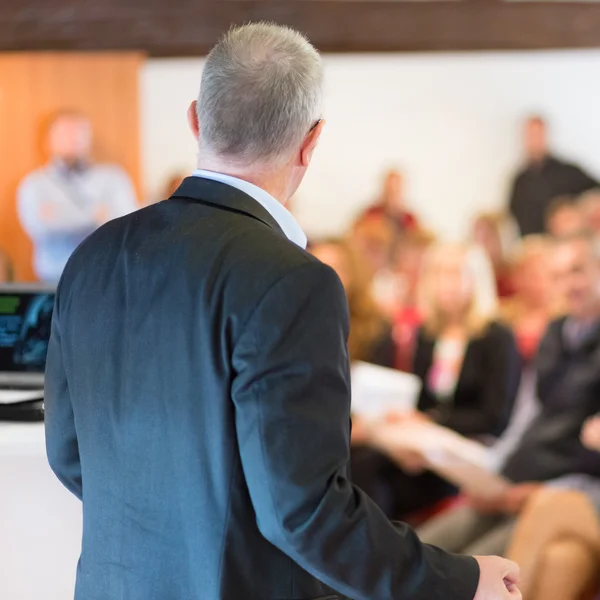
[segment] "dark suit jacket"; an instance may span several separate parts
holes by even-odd
[[[344,595],[359,600],[472,600],[478,581],[478,567],[473,559],[453,556],[420,544],[410,528],[392,526],[370,500],[349,482],[349,375],[347,351],[348,313],[343,288],[333,271],[287,240],[272,217],[253,199],[227,185],[193,177],[186,179],[171,199],[106,224],[84,242],[69,261],[59,286],[46,374],[47,447],[50,464],[63,483],[83,501],[84,534],[76,587],[77,600],[293,600]]]
[[[468,344],[456,388],[452,399],[447,402],[439,402],[427,385],[428,374],[432,365],[436,340],[429,336],[422,328],[419,332],[415,353],[414,372],[424,381],[418,407],[421,411],[430,412],[439,423],[465,436],[500,435],[508,424],[519,384],[522,364],[513,334],[509,329],[498,323],[491,323],[481,336],[471,339]]]
[[[585,448],[580,439],[581,429],[587,419],[600,412],[600,326],[594,330],[579,348],[571,349],[565,344],[563,330],[565,319],[561,318],[551,323],[541,344],[534,364],[537,377],[537,395],[542,409],[525,432],[519,444],[504,465],[503,472],[508,478],[516,482],[533,481],[544,481],[575,473],[600,477],[600,463],[597,452]]]

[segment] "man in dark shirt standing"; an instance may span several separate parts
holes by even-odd
[[[599,186],[598,182],[576,165],[564,162],[550,154],[548,143],[548,126],[541,116],[531,116],[524,124],[524,143],[527,162],[525,166],[517,175],[512,186],[509,209],[516,221],[522,235],[545,233],[546,212],[555,197],[566,195],[577,195]]]

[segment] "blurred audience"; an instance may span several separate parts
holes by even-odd
[[[403,289],[402,282],[394,270],[393,261],[396,246],[400,238],[400,231],[395,221],[385,214],[375,214],[364,215],[355,222],[349,234],[349,242],[364,259],[367,267],[367,273],[371,283],[373,296],[377,304],[387,318],[392,319],[401,301]]]
[[[573,489],[582,484],[579,477],[574,479],[565,476],[585,475],[595,478],[600,477],[600,461],[597,454],[585,448],[580,439],[581,427],[600,407],[600,257],[596,240],[584,233],[557,241],[551,257],[555,287],[564,301],[567,316],[551,322],[538,352],[535,363],[540,410],[526,429],[521,439],[502,465],[501,472],[511,484],[502,492],[490,496],[470,497],[467,503],[434,519],[421,528],[420,535],[424,541],[438,545],[451,551],[480,554],[505,554],[518,517],[527,504],[546,483],[562,479],[562,485]]]
[[[348,348],[351,361],[364,361],[391,368],[395,366],[396,354],[395,346],[392,338],[390,325],[383,316],[372,297],[367,268],[359,253],[345,240],[332,239],[311,245],[311,251],[313,255],[336,271],[343,285],[347,295],[350,315],[350,332],[348,342]]]
[[[548,210],[546,218],[546,227],[547,231],[551,236],[559,238],[574,234],[588,229],[588,227],[582,207],[573,197],[567,196],[562,196],[553,200]]]
[[[520,361],[513,336],[509,330],[496,321],[497,301],[491,265],[482,251],[475,247],[444,244],[432,248],[425,259],[419,291],[419,306],[423,319],[415,350],[414,372],[423,382],[417,413],[402,419],[403,424],[425,420],[434,421],[467,436],[486,438],[498,436],[507,424],[520,378]],[[391,518],[406,518],[417,511],[455,494],[457,489],[433,473],[425,471],[416,456],[393,453],[394,460],[370,446],[368,438],[355,439],[352,457],[354,481],[370,495]]]
[[[47,134],[47,144],[51,161],[45,166],[27,175],[20,185],[18,191],[18,211],[21,223],[34,244],[34,269],[38,279],[50,282],[57,282],[68,259],[77,246],[99,226],[112,219],[137,209],[137,205],[133,186],[127,174],[119,166],[94,163],[91,154],[93,137],[91,124],[88,118],[78,111],[65,110],[56,114],[50,122]]]
[[[382,214],[372,214],[358,219],[354,224],[349,234],[350,242],[363,257],[367,268],[369,277],[372,278],[382,271],[390,268],[394,249],[399,237],[399,231],[393,220]]]
[[[596,234],[600,234],[600,189],[596,188],[585,193],[579,198],[579,202],[583,215],[584,220],[587,228]]]
[[[422,318],[418,305],[417,292],[421,274],[423,261],[428,249],[435,240],[433,235],[420,229],[403,233],[396,246],[393,267],[397,277],[400,294],[393,318],[393,335],[397,350],[396,367],[406,372],[412,370],[417,333],[422,322]]]
[[[541,116],[531,116],[525,122],[523,132],[523,141],[525,156],[525,165],[515,177],[510,195],[509,208],[519,227],[521,235],[540,234],[546,232],[546,215],[553,199],[564,195],[575,196],[594,188],[598,187],[598,182],[578,166],[564,161],[552,155],[549,143],[548,125]]]
[[[475,218],[472,228],[472,240],[485,250],[492,264],[495,276],[497,292],[500,298],[508,297],[514,293],[513,284],[507,262],[506,256],[513,241],[514,235],[510,223],[503,213],[482,213]]]
[[[395,169],[391,169],[385,175],[380,196],[373,205],[367,208],[362,215],[361,218],[377,215],[385,215],[392,219],[401,231],[413,230],[418,228],[418,222],[416,216],[408,209],[405,197],[405,179],[403,174],[399,171]]]
[[[558,307],[552,288],[550,263],[551,241],[542,236],[532,235],[522,239],[512,256],[510,270],[515,294],[503,303],[501,311],[503,318],[513,330],[521,356],[526,363],[530,362],[536,354],[540,342],[551,319],[557,315]]]

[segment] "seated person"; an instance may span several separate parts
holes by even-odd
[[[600,583],[600,477],[574,474],[560,478],[541,488],[527,504],[519,516],[507,555],[518,560],[521,567],[522,579],[521,591],[526,600],[587,600],[594,597]],[[596,416],[587,421],[582,432],[582,442],[586,447],[600,452],[600,417]],[[600,453],[596,459],[600,461]]]
[[[518,559],[522,568],[524,597],[529,600],[579,600],[590,598],[599,585],[600,559],[600,478],[583,475],[569,475],[554,481],[540,490],[527,505],[520,516],[507,554]],[[595,416],[585,423],[582,433],[582,441],[586,447],[600,452],[600,416]],[[596,459],[600,462],[600,453]]]
[[[564,301],[568,316],[552,322],[540,346],[534,365],[537,378],[537,395],[541,405],[539,413],[527,427],[520,441],[505,460],[500,472],[513,484],[503,493],[491,498],[469,497],[466,503],[430,521],[418,531],[423,540],[451,551],[481,554],[505,554],[518,514],[543,484],[571,474],[600,476],[600,462],[596,454],[584,447],[580,440],[580,431],[586,419],[600,411],[600,262],[596,240],[585,233],[556,241],[552,257],[554,284]]]
[[[367,268],[360,256],[346,240],[332,239],[313,244],[310,249],[313,255],[336,271],[343,285],[347,295],[350,315],[350,328],[348,347],[351,361],[364,361],[390,368],[394,367],[396,356],[396,350],[391,334],[391,328],[380,312],[372,297]]]
[[[372,289],[373,296],[379,308],[388,319],[392,320],[400,304],[402,288],[400,277],[395,273],[393,264],[394,250],[400,237],[400,230],[395,222],[387,215],[375,213],[363,216],[355,222],[349,234],[349,241],[351,245],[361,256],[364,260]]]
[[[405,180],[403,174],[399,171],[395,169],[391,169],[385,175],[383,183],[382,193],[375,203],[368,207],[364,212],[362,217],[384,214],[394,220],[398,227],[403,231],[410,231],[418,229],[419,225],[416,216],[408,210],[405,198]]]
[[[472,241],[484,249],[492,264],[495,276],[498,296],[502,298],[511,296],[514,292],[512,279],[506,255],[516,236],[513,226],[507,215],[500,213],[481,213],[475,219],[472,226]]]
[[[468,437],[501,435],[507,425],[520,379],[521,363],[511,331],[496,320],[497,302],[490,262],[478,247],[449,245],[435,247],[428,257],[422,276],[420,305],[425,321],[420,331],[415,354],[414,371],[424,382],[418,408],[436,422]]]
[[[586,226],[588,229],[596,234],[600,234],[600,189],[595,188],[581,195],[577,202],[581,208]]]
[[[411,371],[414,358],[414,353],[418,330],[422,322],[422,318],[417,305],[417,291],[424,257],[435,240],[433,235],[421,229],[402,233],[396,246],[393,263],[394,270],[398,278],[400,287],[400,305],[393,316],[393,335],[398,351],[397,368],[404,371]]]
[[[469,437],[488,438],[498,436],[506,427],[520,379],[521,362],[512,333],[495,320],[497,302],[493,274],[488,259],[479,248],[439,244],[431,250],[426,258],[419,291],[420,307],[424,322],[419,332],[415,354],[414,371],[424,383],[418,405],[419,412],[405,420],[429,419]],[[400,465],[369,445],[369,440],[353,436],[352,470],[355,483],[369,494],[391,518],[403,518],[454,494],[455,488],[431,472],[423,472],[422,465],[411,456],[405,456]]]
[[[520,353],[525,363],[529,363],[534,358],[541,340],[551,319],[556,315],[557,309],[551,283],[550,262],[551,242],[544,237],[531,235],[523,238],[512,257],[510,267],[514,284],[515,294],[503,303],[501,313],[504,319],[511,327],[514,333]]]
[[[548,210],[546,216],[546,228],[549,234],[554,237],[562,237],[574,234],[587,229],[587,224],[585,220],[585,214],[581,206],[572,196],[561,196],[553,200]]]
[[[595,596],[599,586],[600,560],[600,477],[566,476],[541,489],[527,504],[519,518],[507,555],[513,559],[518,560],[522,570],[522,589],[525,600],[588,600]],[[596,448],[600,449],[600,437],[596,437]]]

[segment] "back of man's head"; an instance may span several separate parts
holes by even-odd
[[[200,130],[199,145],[201,154],[216,156],[240,165],[274,165],[286,163],[299,148],[310,129],[321,116],[323,74],[320,56],[310,43],[299,33],[288,28],[266,23],[256,23],[233,29],[223,37],[211,51],[205,65],[197,107]]]

